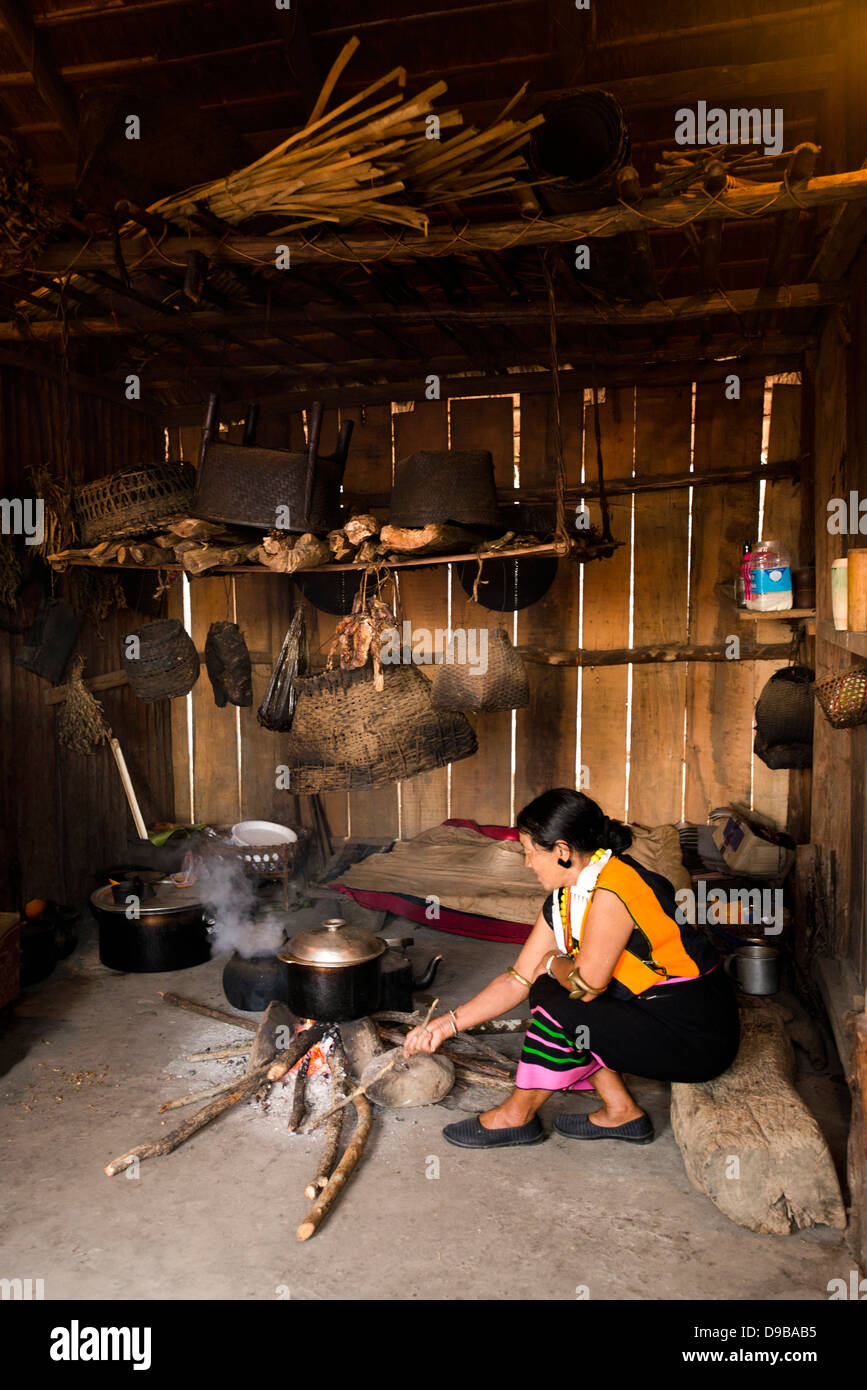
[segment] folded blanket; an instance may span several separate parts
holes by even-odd
[[[512,833],[499,827],[477,827],[467,822],[446,822],[405,841],[396,841],[389,851],[372,855],[347,870],[335,883],[351,894],[388,893],[424,900],[434,897],[444,909],[492,918],[507,923],[534,924],[546,896],[534,873],[524,866],[522,847],[517,839],[493,838]],[[668,877],[675,889],[692,886],[690,876],[683,866],[678,833],[673,825],[650,828],[632,827],[635,839],[628,853],[644,866]]]

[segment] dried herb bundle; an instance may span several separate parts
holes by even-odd
[[[88,754],[111,737],[111,730],[105,718],[103,706],[96,700],[83,681],[84,658],[76,656],[71,660],[69,679],[63,684],[64,698],[58,708],[57,730],[59,743],[64,747],[82,754]]]
[[[12,535],[0,534],[0,603],[11,607],[15,605],[22,578],[22,573],[20,561]]]

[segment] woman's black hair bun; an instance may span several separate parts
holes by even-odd
[[[620,821],[613,821],[605,816],[605,847],[610,849],[615,854],[621,853],[631,846],[633,838],[631,829]]]

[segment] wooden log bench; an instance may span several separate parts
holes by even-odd
[[[785,1029],[783,1012],[777,1005],[741,1009],[742,1042],[734,1064],[716,1080],[698,1084],[676,1083],[672,1086],[671,1120],[691,1184],[706,1195],[734,1222],[759,1233],[786,1234],[818,1223],[842,1229],[847,1222],[835,1166],[820,1128],[793,1086],[795,1066],[793,1050]]]

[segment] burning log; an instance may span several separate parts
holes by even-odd
[[[326,1187],[337,1159],[343,1122],[343,1109],[334,1109],[326,1124],[324,1145],[317,1169],[313,1179],[305,1189],[305,1194],[309,1200],[314,1201],[320,1192]],[[332,1074],[332,1108],[338,1099],[346,1094],[346,1059],[339,1034],[335,1039],[330,1059]]]
[[[298,1130],[303,1122],[306,1112],[306,1085],[307,1077],[310,1066],[310,1052],[308,1051],[297,1070],[295,1079],[292,1106],[287,1128],[290,1133]]]
[[[358,1093],[352,1099],[356,1114],[356,1125],[350,1142],[337,1167],[306,1217],[299,1227],[297,1234],[299,1241],[304,1241],[313,1236],[339,1195],[363,1153],[372,1124],[372,1109],[367,1100]]]
[[[170,992],[159,991],[160,996],[165,1002],[181,1008],[256,1033],[258,1026],[258,1022],[205,1005]]]
[[[136,1161],[170,1153],[211,1121],[242,1099],[256,1092],[266,1077],[267,1067],[263,1066],[241,1078],[233,1089],[213,1100],[170,1133],[155,1140],[142,1144],[113,1160],[105,1169],[106,1175],[112,1176],[127,1168]],[[284,1073],[292,1067],[323,1034],[324,1027],[318,1025],[302,1033],[282,1055],[279,1060],[284,1065]],[[180,997],[172,996],[173,1000]]]

